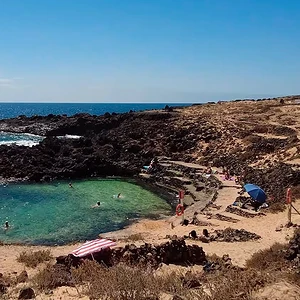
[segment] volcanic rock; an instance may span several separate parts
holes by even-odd
[[[27,270],[23,270],[17,277],[16,279],[18,283],[26,282],[28,279],[28,275],[26,271]]]
[[[265,214],[263,213],[252,213],[248,212],[245,210],[240,209],[232,206],[233,205],[230,205],[226,207],[225,211],[228,212],[241,216],[248,218],[253,218],[259,216],[265,216]]]
[[[298,259],[299,261],[300,262],[299,255],[300,257],[300,230],[298,229],[296,229],[293,237],[290,241],[289,243],[288,250],[287,250],[285,255],[286,259],[291,260],[293,260]],[[300,264],[299,262],[299,266]]]
[[[106,250],[94,254],[94,259],[108,266],[111,266],[122,262],[129,265],[139,265],[141,264],[150,266],[156,269],[161,263],[170,264],[203,264],[206,260],[205,254],[202,248],[197,245],[187,245],[183,239],[178,239],[155,246],[147,243],[138,247],[132,244],[113,249],[104,249]],[[66,263],[66,270],[69,270],[70,266],[68,259],[59,258],[60,263]],[[76,259],[73,263],[76,264]]]
[[[7,291],[7,286],[4,281],[1,280],[0,283],[0,295],[3,294],[5,294]]]
[[[261,238],[260,236],[254,233],[249,232],[243,229],[239,230],[237,229],[227,228],[224,230],[215,230],[210,236],[210,241],[229,242],[243,242],[251,240],[256,240]]]
[[[33,289],[29,287],[28,288],[24,288],[20,290],[19,296],[18,299],[34,299],[35,297],[35,293]]]

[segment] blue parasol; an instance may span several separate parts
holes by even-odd
[[[265,202],[267,198],[266,194],[259,186],[252,184],[245,184],[244,187],[245,191],[256,201],[260,203],[264,203]]]

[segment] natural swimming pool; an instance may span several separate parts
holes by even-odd
[[[0,240],[6,242],[38,244],[43,245],[65,244],[73,241],[93,239],[101,233],[120,229],[136,218],[151,217],[170,213],[170,205],[160,197],[138,185],[133,181],[129,181],[113,179],[92,179],[72,182],[73,189],[64,181],[40,184],[10,184],[0,186]],[[4,229],[4,221],[8,221],[10,226],[8,230]],[[91,208],[100,200],[100,207]],[[116,198],[117,193],[121,193],[121,198]]]

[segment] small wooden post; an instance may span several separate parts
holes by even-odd
[[[288,225],[291,225],[292,224],[291,215],[292,202],[291,199],[291,190],[289,187],[287,190],[286,201],[287,205],[288,203]]]

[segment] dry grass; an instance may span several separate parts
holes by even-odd
[[[251,145],[256,143],[260,141],[262,138],[256,135],[251,134],[247,136],[243,139],[244,144],[247,146],[247,145]]]
[[[132,234],[128,236],[125,240],[128,241],[134,241],[132,242],[137,241],[143,241],[144,239],[143,235],[140,233],[135,233],[137,234]]]
[[[61,286],[74,286],[73,280],[69,271],[64,266],[60,265],[56,265],[52,266],[53,265],[48,264],[45,269],[42,270],[36,274],[33,278],[33,282],[39,290],[45,291],[54,289]]]
[[[299,286],[300,279],[299,275],[289,273],[288,278],[282,254],[283,245],[277,244],[267,250],[256,253],[252,259],[247,262],[248,268],[244,269],[233,267],[229,267],[223,266],[219,269],[208,272],[183,274],[171,272],[153,272],[153,270],[139,267],[130,267],[121,264],[108,268],[101,265],[94,261],[86,260],[79,268],[71,270],[71,274],[64,269],[56,268],[49,266],[34,277],[33,281],[40,290],[50,290],[63,285],[75,285],[81,296],[85,295],[92,299],[115,300],[150,300],[163,299],[162,295],[176,295],[188,300],[251,300],[254,292],[283,278]],[[209,260],[217,262],[222,259],[214,256]],[[273,267],[276,265],[281,266],[283,272],[277,267]]]
[[[91,299],[114,299],[118,300],[157,299],[163,295],[177,295],[188,300],[225,300],[233,300],[237,299],[250,300],[252,292],[257,290],[273,280],[271,277],[265,273],[259,272],[255,270],[228,269],[205,274],[200,273],[196,274],[191,274],[186,281],[187,277],[176,273],[163,274],[157,275],[150,270],[146,270],[141,268],[130,268],[123,265],[119,265],[108,269],[92,261],[88,261],[79,268],[72,271],[74,281],[83,288],[83,292]],[[191,284],[196,283],[197,288],[191,288]]]
[[[131,267],[121,264],[108,268],[94,261],[86,260],[79,268],[68,269],[61,265],[48,266],[34,277],[33,281],[40,290],[50,290],[62,285],[75,286],[80,296],[86,295],[91,299],[116,300],[151,300],[164,299],[163,296],[169,295],[171,300],[174,294],[186,300],[254,300],[253,295],[260,289],[271,285],[281,280],[285,280],[299,287],[300,283],[300,275],[291,268],[291,264],[284,257],[287,246],[277,243],[268,249],[256,253],[246,263],[246,268],[240,268],[227,263],[228,257],[221,258],[215,255],[209,256],[208,260],[216,266],[207,272],[194,273],[190,272],[183,274],[179,272],[164,272],[165,268],[154,272],[151,268],[139,267]]]
[[[258,251],[257,253],[254,253],[252,257],[245,263],[248,268],[252,268],[261,271],[279,271],[287,267],[288,263],[284,257],[284,253],[287,248],[287,245],[279,244],[280,243],[276,243],[267,249]]]
[[[108,269],[93,261],[86,261],[83,265],[78,268],[73,270],[72,273],[74,279],[77,284],[84,286],[84,292],[92,299],[129,299],[147,299],[147,297],[158,297],[158,287],[154,285],[155,279],[153,273],[149,272],[146,272],[140,268],[131,268],[123,265],[119,265]]]
[[[209,290],[210,297],[206,298],[208,300],[222,300],[226,299],[231,300],[251,300],[253,292],[263,287],[269,283],[273,281],[271,276],[267,274],[262,272],[261,273],[254,270],[243,270],[231,269],[221,273],[217,273],[210,277],[207,286]]]
[[[286,280],[291,283],[297,285],[300,289],[300,274],[296,272],[294,273],[290,273],[286,275]]]
[[[284,203],[279,202],[275,202],[273,203],[269,206],[268,211],[271,213],[275,213],[276,215],[276,213],[285,211],[286,207]]]
[[[296,185],[298,186],[293,186],[291,189],[291,195],[293,199],[300,199],[300,185]]]
[[[90,299],[103,299],[126,300],[158,299],[163,294],[167,294],[183,296],[186,299],[206,299],[202,289],[196,291],[191,289],[183,283],[183,277],[177,274],[173,273],[161,275],[156,275],[152,270],[138,267],[133,268],[121,264],[108,269],[93,261],[87,261],[77,269],[73,269],[72,273],[75,283],[83,288],[83,293],[90,297]]]
[[[49,261],[52,259],[51,251],[49,250],[41,250],[33,252],[28,252],[24,251],[21,253],[17,259],[18,262],[26,264],[25,265],[25,266],[33,268],[37,266],[39,264],[44,262]]]

